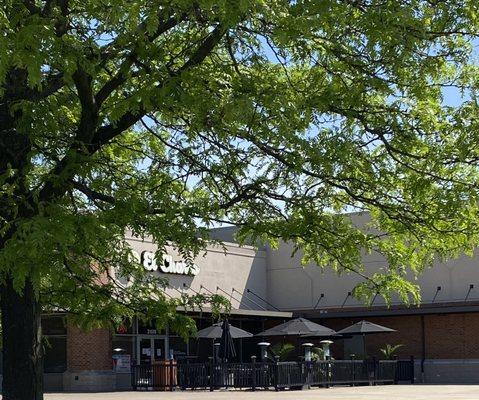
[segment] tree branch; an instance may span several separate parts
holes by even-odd
[[[84,70],[79,67],[72,76],[77,90],[81,106],[81,113],[80,122],[75,141],[82,143],[88,143],[93,135],[98,121],[98,109],[92,88],[92,79]]]
[[[142,106],[135,112],[129,112],[125,114],[114,124],[110,124],[99,128],[92,142],[92,151],[96,151],[102,145],[108,142],[113,138],[139,121],[147,112],[146,107]],[[175,72],[171,73],[171,77],[178,76],[183,72],[202,63],[207,56],[211,53],[215,46],[219,43],[228,29],[222,24],[218,24],[211,34],[206,38],[193,54],[187,62]],[[163,88],[166,82],[158,84],[158,89]]]
[[[47,202],[52,201],[55,197],[62,196],[68,188],[68,183],[76,173],[76,169],[72,166],[79,161],[77,156],[79,149],[84,156],[89,156],[95,153],[103,146],[139,121],[147,112],[145,105],[140,105],[139,110],[126,112],[117,122],[100,127],[92,134],[87,128],[91,128],[91,121],[84,121],[85,126],[82,125],[83,119],[80,122],[75,141],[65,155],[53,169],[49,175],[53,178],[48,180],[40,191],[38,198],[39,202]],[[192,55],[188,61],[170,77],[175,77],[187,70],[201,64],[204,60],[221,40],[227,30],[226,26],[220,23],[202,43]],[[82,105],[90,115],[95,115],[90,108],[96,106],[95,99],[89,99],[91,87],[88,87],[85,81],[85,76],[78,76],[75,81]],[[166,82],[158,84],[158,89],[162,88]],[[61,176],[62,182],[56,179]],[[93,100],[93,104],[88,103]]]
[[[103,85],[97,93],[95,97],[98,104],[101,105],[113,91],[126,81],[130,67],[135,63],[138,52],[136,48],[125,57],[125,59],[118,69],[120,71]],[[147,36],[148,41],[152,42],[161,35],[179,24],[187,16],[184,14],[179,17],[180,18],[173,16],[159,24],[157,30],[153,33]],[[140,26],[140,30],[145,31],[146,29],[146,22],[143,22]]]
[[[74,180],[72,180],[73,187],[81,192],[89,198],[89,199],[94,200],[99,200],[107,203],[114,204],[116,199],[112,196],[101,193],[90,188],[85,184]]]

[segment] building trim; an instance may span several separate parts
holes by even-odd
[[[293,315],[301,315],[307,318],[332,318],[359,317],[415,315],[438,314],[463,313],[472,312],[479,312],[479,302],[463,303],[450,303],[424,304],[417,306],[393,306],[389,308],[385,307],[372,308],[360,307],[345,309],[329,309],[307,310],[299,310],[293,311]]]
[[[238,309],[231,309],[230,315],[239,316],[252,316],[261,317],[284,318],[292,318],[293,314],[292,312],[279,311],[263,310]],[[211,307],[195,308],[185,309],[183,306],[177,307],[177,311],[189,312],[202,313],[200,312],[207,313],[211,313],[212,311]]]

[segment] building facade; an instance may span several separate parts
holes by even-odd
[[[253,333],[257,333],[295,316],[303,316],[328,327],[338,330],[363,319],[395,329],[394,333],[367,336],[366,351],[368,356],[380,356],[379,349],[388,344],[402,344],[397,353],[400,358],[414,357],[416,361],[416,381],[430,383],[479,383],[479,296],[479,255],[471,258],[464,256],[446,263],[438,263],[417,279],[422,291],[422,305],[407,307],[396,299],[389,308],[378,297],[369,308],[352,298],[351,291],[360,279],[351,273],[339,277],[331,271],[323,271],[313,265],[301,266],[299,253],[292,257],[292,247],[284,242],[279,248],[240,246],[234,242],[234,228],[222,228],[214,231],[214,236],[225,241],[225,248],[211,246],[195,260],[196,270],[186,275],[181,258],[173,248],[168,249],[168,261],[163,268],[151,268],[150,273],[168,278],[170,285],[166,292],[171,296],[178,296],[182,293],[219,293],[230,299],[232,306],[230,320],[232,324]],[[190,339],[187,343],[167,330],[159,332],[152,326],[145,326],[137,321],[114,332],[104,329],[84,332],[75,327],[65,326],[63,315],[46,315],[43,319],[43,329],[47,339],[45,350],[45,390],[76,391],[126,390],[130,388],[130,365],[162,360],[166,358],[205,360],[212,354],[213,341]],[[361,338],[336,339],[332,347],[332,356],[337,359],[362,356],[363,348]],[[153,242],[128,236],[127,239],[144,263],[157,250]],[[256,343],[262,338],[238,340],[238,360],[247,360],[258,352]],[[193,309],[189,314],[195,318],[199,330],[211,324],[213,319],[206,309],[201,312]],[[372,272],[384,266],[386,262],[376,255],[364,255],[366,270]],[[360,224],[367,220],[367,214],[357,214],[352,217]]]

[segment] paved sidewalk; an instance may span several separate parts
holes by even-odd
[[[269,400],[291,400],[295,399],[306,400],[415,400],[479,400],[479,385],[391,385],[389,386],[345,387],[336,387],[328,389],[316,389],[301,391],[283,391],[279,392],[269,391],[216,391],[212,393],[206,391],[164,392],[132,392],[73,394],[49,394],[45,395],[45,400],[91,400],[95,399],[108,400]]]

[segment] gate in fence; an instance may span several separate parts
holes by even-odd
[[[412,357],[411,356],[410,360],[397,360],[396,375],[396,381],[400,382],[401,381],[405,381],[409,382],[414,383],[414,358]]]
[[[172,390],[177,386],[178,380],[178,366],[175,360],[167,360],[156,364],[140,365],[134,366],[132,370],[132,387],[136,390],[142,388],[146,389],[165,390]]]
[[[411,370],[413,375],[414,360],[328,360],[316,362],[260,362],[238,363],[183,363],[178,364],[174,361],[167,361],[161,364],[133,366],[132,385],[134,389],[174,390],[173,388],[188,389],[249,388],[253,390],[260,388],[269,389],[297,388],[301,387],[343,385],[380,384],[395,383],[407,376],[411,382]]]

